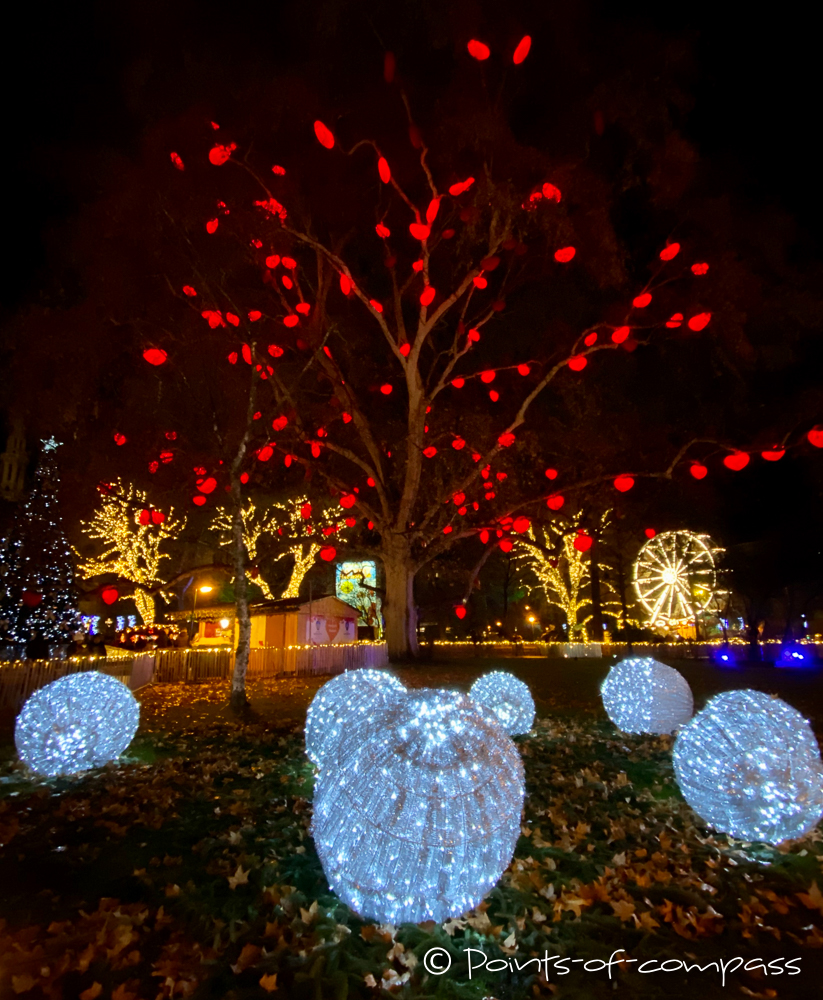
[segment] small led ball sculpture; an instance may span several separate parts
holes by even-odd
[[[614,724],[623,731],[630,733],[668,734],[687,722],[693,716],[693,696],[688,683],[679,672],[650,658],[627,658],[613,666],[601,686],[601,696],[605,710]]]
[[[522,681],[508,672],[495,671],[476,679],[470,690],[470,697],[472,701],[492,711],[505,731],[510,735],[528,734],[534,724],[535,712],[534,702],[528,686]]]
[[[132,741],[139,722],[139,705],[130,690],[120,680],[96,671],[64,676],[35,691],[26,702],[16,721],[15,742],[20,759],[37,773],[49,777],[72,774],[103,765],[119,757]]]
[[[708,826],[739,839],[773,844],[803,836],[814,828],[823,814],[823,768],[819,748],[809,724],[799,712],[780,699],[757,691],[746,689],[719,693],[681,730],[674,744],[673,761],[677,781],[687,802]]]
[[[345,672],[332,678],[318,690],[308,709],[305,728],[306,753],[314,764],[321,767],[333,760],[343,736],[358,719],[369,715],[387,699],[406,691],[404,685],[393,675],[387,671],[372,669],[359,669]]]
[[[518,750],[492,715],[458,692],[429,689],[411,691],[353,725],[340,748],[339,768],[323,770],[315,786],[313,833],[318,854],[331,887],[343,901],[363,917],[385,923],[441,921],[474,908],[498,880],[510,861],[519,835],[524,789],[523,765]]]

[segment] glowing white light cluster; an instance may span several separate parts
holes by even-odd
[[[693,696],[688,683],[679,672],[648,657],[626,658],[612,667],[601,686],[601,695],[604,707],[612,722],[624,732],[661,734],[670,733],[687,722],[693,716]]]
[[[484,706],[494,714],[505,731],[510,735],[527,734],[534,724],[535,712],[534,702],[528,686],[509,672],[495,671],[476,679],[470,690],[470,698],[476,703]]]
[[[676,777],[686,801],[707,824],[738,839],[774,843],[803,836],[814,828],[823,814],[823,768],[819,748],[808,721],[784,701],[761,692],[745,689],[726,692],[713,697],[679,734],[672,753]]]
[[[492,715],[460,692],[420,688],[390,700],[369,714],[350,719],[339,752],[339,766],[323,769],[315,786],[313,832],[317,851],[330,884],[340,898],[365,918],[394,924],[444,919],[462,914],[479,903],[509,864],[519,835],[524,789],[523,765],[515,746]]]
[[[319,768],[334,760],[342,738],[356,721],[369,716],[389,698],[406,690],[403,684],[389,672],[372,669],[359,669],[338,674],[320,688],[308,708],[305,729],[306,754]]]
[[[21,760],[39,774],[50,777],[71,774],[103,765],[117,758],[127,748],[134,736],[139,722],[139,706],[132,693],[121,681],[100,672],[93,671],[69,675],[58,679],[34,692],[24,706],[15,724],[15,743]]]

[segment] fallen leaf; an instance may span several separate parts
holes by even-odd
[[[277,987],[277,973],[267,975],[263,975],[259,981],[259,984],[266,992],[271,993],[275,991]]]
[[[244,871],[239,863],[237,869],[233,876],[228,876],[227,878],[230,888],[233,890],[239,885],[248,883],[248,877],[250,870]]]
[[[95,1000],[102,992],[103,987],[99,982],[95,981],[88,989],[79,994],[79,1000]]]

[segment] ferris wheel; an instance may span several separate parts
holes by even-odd
[[[715,555],[723,550],[715,547],[709,536],[682,530],[661,533],[644,544],[635,560],[633,570],[633,582],[638,599],[649,615],[649,625],[661,624],[674,627],[693,623],[699,614],[709,606],[715,591],[716,583]]]

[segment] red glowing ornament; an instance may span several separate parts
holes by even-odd
[[[299,317],[295,315],[286,315],[283,320],[283,324],[288,328],[292,328],[296,327],[299,323]]]
[[[488,280],[481,276],[477,276],[473,278],[473,282],[474,286],[480,290],[485,289],[488,285]]]
[[[466,441],[461,437],[455,437],[452,442],[452,447],[456,450],[461,450],[465,447]]]
[[[387,227],[381,223],[376,225],[375,230],[378,236],[382,238],[386,238],[390,237],[391,233]]]
[[[513,541],[508,538],[502,538],[498,544],[501,550],[505,553],[507,553],[511,551],[513,547]]]
[[[257,459],[262,462],[265,462],[270,460],[275,450],[269,445],[264,445],[257,453]]]
[[[711,319],[711,313],[707,312],[703,312],[695,315],[688,320],[688,326],[692,331],[697,332],[701,331],[707,326]]]
[[[531,38],[529,35],[525,35],[519,42],[514,51],[513,58],[513,62],[515,65],[519,65],[525,60],[529,53],[531,46]]]
[[[690,474],[696,479],[701,480],[707,476],[708,469],[705,465],[695,462],[690,467]]]
[[[666,323],[666,328],[677,328],[681,326],[683,321],[684,317],[682,313],[674,313]]]
[[[274,344],[270,344],[267,349],[269,354],[275,357],[281,357],[284,352],[282,348]]]
[[[554,259],[559,262],[562,263],[570,262],[574,257],[576,253],[575,247],[571,246],[567,246],[567,247],[559,249],[554,253]]]
[[[547,498],[547,507],[552,510],[557,510],[561,509],[566,499],[561,494],[556,494]]]
[[[113,436],[113,440],[117,446],[124,446],[127,442],[127,438],[125,435],[115,432]]]
[[[697,276],[701,276],[706,274],[709,269],[709,263],[696,263],[691,266],[692,272]]]
[[[815,447],[819,448],[823,448],[823,425],[818,425],[808,431],[807,436],[808,441]]]
[[[194,504],[198,506],[203,506],[206,502],[206,497],[201,495],[197,495],[192,498]]]
[[[217,484],[216,478],[208,477],[202,483],[198,483],[197,486],[201,493],[210,494],[216,488]]]
[[[591,547],[593,543],[593,539],[589,536],[581,531],[574,540],[573,545],[576,550],[582,553],[588,551]]]
[[[312,507],[310,503],[307,503],[302,506],[300,511],[302,519],[306,520],[310,519],[312,512]]]
[[[615,343],[620,344],[626,341],[630,334],[630,327],[626,326],[623,326],[616,329],[612,334],[611,340]]]
[[[390,383],[386,383],[380,386],[380,392],[385,395],[389,395],[393,392],[393,387]]]
[[[226,317],[227,321],[233,326],[238,327],[240,322],[239,318],[234,314],[230,312],[226,312]]]
[[[467,50],[472,57],[479,61],[484,61],[490,57],[490,48],[483,43],[475,39],[471,39],[467,45]]]
[[[214,165],[221,165],[227,162],[237,145],[233,143],[227,146],[219,144],[214,146],[209,152],[208,157],[210,162]]]
[[[311,309],[310,303],[302,302],[295,306],[296,311],[302,315],[308,315]]]
[[[252,363],[251,347],[247,344],[243,344],[241,349],[241,353],[244,361],[248,364]]]
[[[437,448],[433,446],[429,446],[423,450],[423,454],[428,458],[434,457],[437,453]]]
[[[106,605],[111,605],[117,601],[119,597],[119,593],[116,587],[111,586],[104,588],[101,592],[101,598]]]
[[[434,299],[436,293],[434,287],[428,286],[420,296],[420,302],[421,306],[426,307],[430,305]]]
[[[586,366],[588,362],[586,357],[582,355],[572,356],[568,361],[568,365],[570,369],[576,372],[582,371]]]
[[[529,518],[524,516],[519,516],[512,522],[512,530],[517,533],[522,534],[528,531],[531,523]]]
[[[339,281],[340,288],[344,295],[348,296],[353,287],[353,283],[349,277],[345,274],[341,273]]]
[[[342,414],[342,418],[344,423],[349,423],[353,419],[351,415],[347,412],[343,412]]]
[[[208,220],[206,224],[206,229],[209,234],[214,234],[218,228],[219,222],[218,218],[213,218],[215,219]]]
[[[262,313],[257,310],[252,310],[248,312],[248,317],[249,321],[254,322],[258,321],[262,317]]]
[[[407,357],[410,353],[411,349],[411,345],[409,343],[405,343],[399,346],[399,351],[403,357]]]
[[[272,172],[276,175],[281,176],[285,176],[286,172],[285,168],[280,165],[276,164],[272,166]]]
[[[149,348],[143,351],[143,357],[150,365],[159,366],[165,363],[168,356],[165,350],[157,348]]]
[[[772,462],[779,461],[785,454],[785,450],[776,446],[772,449],[761,452],[761,456],[764,460]]]
[[[528,364],[524,363],[517,366],[517,370],[520,375],[524,377],[530,375],[530,368]]]
[[[475,343],[480,341],[481,337],[480,333],[477,329],[471,328],[467,334],[467,338],[469,342]]]
[[[561,199],[561,190],[553,184],[549,183],[544,183],[542,189],[542,195],[547,200],[553,200],[557,203],[560,203]]]
[[[281,431],[287,426],[288,422],[288,416],[282,415],[273,420],[272,424],[272,428],[277,432]]]
[[[448,189],[451,196],[456,197],[468,190],[473,184],[475,180],[473,177],[470,177],[464,181],[453,184]]]
[[[505,448],[509,447],[514,443],[515,439],[515,434],[511,432],[507,432],[502,434],[498,437],[498,442],[501,447]]]
[[[196,290],[192,286],[186,285],[182,287],[182,290],[186,296],[192,297],[197,295]]]
[[[173,441],[177,439],[177,435],[176,431],[166,431],[165,434],[166,440]]]
[[[652,294],[647,292],[639,295],[633,299],[633,307],[640,309],[647,307],[652,302]]]
[[[749,463],[750,457],[746,452],[736,451],[724,457],[723,463],[726,467],[734,471],[739,471],[746,467]]]
[[[160,461],[164,464],[168,464],[172,461],[174,457],[174,453],[169,450],[164,450],[159,453],[159,457]]]
[[[349,509],[353,506],[356,501],[356,497],[352,494],[344,494],[340,499],[340,506],[345,509]]]
[[[495,380],[496,372],[492,370],[488,370],[483,372],[480,377],[482,382],[488,384]]]
[[[458,389],[462,388],[465,384],[465,378],[455,378],[451,383],[454,387]]]
[[[332,132],[320,121],[318,120],[314,122],[314,131],[318,140],[325,148],[329,149],[333,148],[335,141]]]
[[[617,490],[621,492],[626,492],[632,488],[635,482],[634,478],[628,475],[621,475],[614,479],[614,485]]]
[[[677,255],[680,249],[680,243],[671,243],[662,250],[659,255],[660,259],[664,261],[670,261]]]
[[[156,510],[151,510],[151,520],[153,524],[158,525],[163,523],[166,519],[166,515],[162,511]]]
[[[330,562],[335,559],[337,552],[335,546],[326,546],[321,549],[319,554],[322,561]]]
[[[422,241],[426,240],[430,234],[430,227],[416,222],[409,225],[409,230],[412,236],[416,239]]]
[[[279,264],[281,259],[278,254],[274,254],[266,257],[265,261],[266,265],[269,269],[275,269]]]
[[[653,539],[656,535],[656,530],[652,528],[646,528],[644,531],[645,536],[650,539]]]
[[[556,479],[558,475],[558,470],[551,468],[546,468],[545,473],[546,477],[552,480]]]
[[[249,479],[250,478],[248,473],[247,472],[243,472],[240,476],[240,481],[243,485],[244,484],[248,483]]]
[[[141,525],[148,525],[151,521],[151,511],[147,509],[144,509],[140,511],[138,520]]]
[[[180,156],[175,152],[171,152],[170,157],[171,161],[175,168],[181,171],[185,171],[185,166]]]
[[[489,540],[490,535],[488,530],[484,529],[480,532],[479,537],[483,544],[487,544]]]
[[[455,615],[461,620],[465,618],[467,613],[467,610],[463,605],[459,605],[454,607]]]
[[[593,332],[584,337],[584,342],[585,346],[589,347],[593,345],[597,341],[598,337],[597,332]]]

